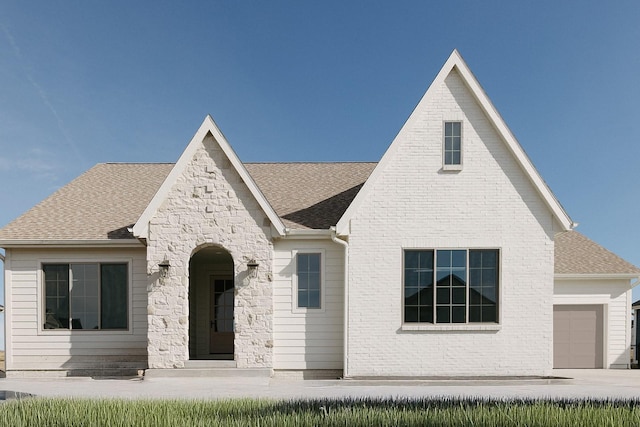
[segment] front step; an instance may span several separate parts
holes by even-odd
[[[148,378],[185,377],[209,377],[207,378],[222,377],[227,378],[231,377],[254,378],[270,378],[272,372],[270,368],[237,368],[236,362],[232,360],[190,360],[185,362],[185,368],[159,369],[146,369],[143,377]]]
[[[207,369],[230,368],[235,368],[238,366],[234,360],[190,360],[185,362],[185,368],[192,369]]]

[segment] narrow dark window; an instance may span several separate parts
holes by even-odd
[[[445,122],[444,137],[444,165],[462,165],[462,151],[461,146],[462,142],[461,127],[461,122]]]
[[[404,322],[422,322],[433,323],[433,312],[434,308],[433,299],[434,270],[433,260],[434,252],[431,251],[405,250],[404,287],[405,308],[404,317]]]
[[[469,250],[469,322],[498,322],[498,250]]]
[[[321,308],[321,253],[298,253],[296,258],[297,272],[297,304],[298,308]]]
[[[467,250],[438,250],[436,253],[437,260],[436,277],[437,284],[436,295],[436,323],[466,323],[466,261]]]

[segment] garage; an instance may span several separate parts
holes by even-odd
[[[554,305],[554,368],[603,368],[603,305]]]

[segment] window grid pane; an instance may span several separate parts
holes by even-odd
[[[72,281],[70,289],[71,299],[71,318],[72,320],[71,329],[98,329],[98,308],[99,304],[98,293],[99,289],[98,264],[72,264],[70,267]]]
[[[298,308],[321,308],[321,253],[299,253],[296,258],[297,280],[297,304]]]
[[[436,323],[466,323],[466,292],[467,270],[467,250],[438,250],[436,253],[437,262],[436,275],[437,280]]]
[[[44,329],[69,329],[69,268],[68,264],[52,265],[43,265],[43,269],[45,285],[45,318]]]
[[[470,303],[469,308],[469,321],[474,323],[487,322],[498,322],[498,250],[469,250],[470,263],[469,286]]]
[[[499,269],[498,267],[499,251],[494,249],[481,250],[404,250],[404,323],[498,323],[498,313]]]
[[[128,325],[128,297],[127,268],[127,264],[101,264],[100,308],[101,316],[101,329],[127,329]]]
[[[405,303],[404,322],[411,323],[416,322],[433,323],[433,307],[434,294],[433,277],[434,273],[433,262],[433,251],[406,250],[405,255],[404,286],[405,286]]]

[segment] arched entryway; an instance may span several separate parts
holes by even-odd
[[[190,340],[189,349],[190,360],[209,359],[234,360],[234,262],[230,253],[220,246],[209,246],[197,250],[191,257],[189,268],[189,336]]]

